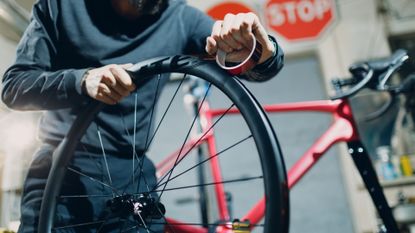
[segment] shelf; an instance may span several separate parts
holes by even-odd
[[[398,178],[394,180],[386,181],[380,180],[380,183],[381,185],[384,189],[397,187],[411,185],[415,185],[415,174],[414,176],[402,177]],[[366,189],[363,183],[361,183],[358,185],[358,189],[361,190]]]
[[[415,176],[410,176],[406,177],[401,177],[394,180],[386,181],[380,181],[381,184],[383,188],[398,187],[400,186],[413,185],[415,184]]]

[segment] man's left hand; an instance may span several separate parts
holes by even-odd
[[[225,51],[227,54],[227,61],[234,62],[241,62],[248,56],[251,51],[253,42],[252,39],[255,37],[258,42],[262,44],[263,50],[262,55],[258,63],[259,64],[265,61],[273,55],[275,50],[274,44],[269,40],[267,32],[259,20],[258,16],[253,13],[241,13],[237,14],[227,14],[223,20],[219,20],[214,23],[211,36],[207,37],[206,52],[211,55],[215,55],[218,49]]]

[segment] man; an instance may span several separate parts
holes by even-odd
[[[206,52],[214,56],[219,49],[227,52],[231,62],[243,60],[248,52],[253,35],[263,45],[263,52],[258,65],[242,77],[254,80],[265,80],[275,76],[282,67],[283,53],[273,38],[268,36],[258,17],[251,13],[234,15],[228,14],[223,20],[214,22],[203,13],[185,4],[182,0],[40,0],[34,5],[32,19],[18,46],[16,62],[4,74],[2,98],[6,105],[16,110],[46,110],[40,122],[39,136],[43,144],[36,153],[25,182],[22,204],[20,233],[27,232],[37,232],[38,216],[43,192],[51,162],[51,155],[55,147],[67,132],[75,117],[90,100],[94,99],[108,104],[96,118],[81,141],[82,149],[75,153],[73,164],[92,176],[99,175],[88,171],[98,164],[102,165],[102,149],[107,153],[108,164],[118,164],[110,168],[112,174],[118,174],[113,179],[126,182],[132,173],[124,174],[124,166],[130,166],[132,149],[129,145],[129,133],[137,129],[137,139],[144,138],[145,132],[150,120],[146,117],[151,104],[146,101],[134,102],[135,98],[130,95],[136,88],[125,70],[135,63],[152,57],[181,54],[200,54]],[[59,217],[72,216],[74,222],[81,222],[88,218],[93,219],[103,215],[106,206],[78,200],[64,204],[57,210]],[[102,187],[88,184],[80,177],[73,174],[68,176],[68,190],[86,189],[87,193],[96,193]],[[144,156],[147,184],[154,185],[156,181],[153,163]],[[137,100],[144,100],[155,94],[155,90],[150,88],[137,91]],[[145,140],[137,140],[135,150],[145,152]],[[78,227],[69,232],[95,232]],[[120,111],[127,123],[121,127],[119,123]],[[134,117],[142,120],[135,125],[131,123]],[[106,226],[105,232],[111,232],[111,226]],[[90,162],[89,157],[93,157],[98,161]],[[139,109],[136,114],[134,108]]]

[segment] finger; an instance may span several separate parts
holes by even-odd
[[[130,95],[131,91],[127,89],[123,86],[118,83],[117,84],[117,85],[111,87],[111,91],[112,91],[123,97],[125,97],[129,95]]]
[[[114,100],[119,101],[123,98],[123,97],[128,96],[129,92],[127,90],[127,94],[121,93],[120,91],[113,87],[110,87],[110,91],[108,92],[106,92],[106,94],[114,99]]]
[[[209,37],[206,38],[206,47],[205,49],[208,54],[212,55],[216,54],[217,50],[217,44],[215,40],[213,39],[214,38],[209,36]]]
[[[217,49],[220,49],[227,52],[231,52],[232,50],[233,49],[226,44],[227,43],[222,42],[221,33],[222,29],[222,25],[223,21],[219,20],[214,23],[212,30],[211,37],[216,41],[216,45]]]
[[[251,19],[252,22],[251,31],[256,37],[258,33],[265,33],[267,35],[266,31],[265,30],[261,24],[259,19],[257,15],[251,12],[249,13],[248,14]]]
[[[125,63],[127,64],[122,64],[118,65],[122,67],[120,68],[127,69],[133,66],[133,64],[131,63]]]
[[[235,15],[231,14],[226,14],[226,15],[223,22],[221,32],[221,38],[224,43],[234,50],[237,50],[242,49],[242,45],[237,41],[233,38],[232,33],[235,31],[239,31],[239,27],[235,25],[234,25],[236,17]]]
[[[112,92],[116,92],[119,95],[123,97],[125,97],[129,95],[131,91],[124,86],[119,79],[114,71],[110,69],[110,71],[111,75],[107,75],[113,77],[111,78],[105,79],[104,82],[110,88]],[[115,82],[113,81],[111,80],[115,80]],[[125,71],[122,69],[121,69],[121,70]],[[110,81],[105,81],[108,80]]]
[[[110,70],[104,70],[104,71],[101,75],[102,77],[101,82],[109,86],[115,86],[117,82],[116,78],[114,76]]]
[[[117,83],[121,85],[122,89],[123,88],[129,92],[133,91],[135,88],[135,86],[129,74],[120,66],[117,65],[110,68],[111,73],[112,73],[118,82]],[[118,90],[122,91],[121,89]],[[128,92],[127,95],[129,94]]]
[[[246,50],[251,51],[253,46],[253,35],[251,32],[252,18],[247,15],[249,14],[241,13],[237,15],[236,16],[233,22],[232,28],[230,29],[232,38],[240,44],[240,48],[231,52],[237,52],[233,54],[244,54],[247,52],[241,50]]]
[[[107,104],[113,105],[117,104],[117,101],[114,100],[105,94],[106,93],[99,92],[96,97],[96,99]]]
[[[114,98],[115,97],[117,97],[117,99],[121,99],[124,96],[128,96],[129,92],[129,91],[125,89],[125,88],[118,84],[117,85],[117,81],[114,82],[115,78],[112,74],[106,74],[103,79],[103,82],[98,85],[98,91],[102,91],[107,94],[110,95],[111,95],[111,93],[115,92]]]
[[[246,14],[240,13],[236,15],[236,16],[231,29],[232,37],[239,43],[244,47],[247,47],[246,41],[242,35],[242,25],[244,21],[244,18]]]
[[[245,14],[242,20],[241,29],[241,34],[244,39],[248,39],[248,38],[252,37],[253,33],[252,32],[253,25],[255,21],[255,15],[252,13],[248,13],[246,14]]]
[[[223,21],[219,20],[215,22],[212,29],[211,37],[213,37],[215,39],[219,37],[221,32],[222,24]]]
[[[267,50],[271,51],[271,54],[275,49],[275,48],[272,42],[271,43],[268,37],[268,34],[265,29],[263,25],[261,24],[259,19],[258,16],[253,13],[248,13],[248,16],[251,23],[251,35],[249,36],[253,36],[254,35],[256,40],[262,44],[262,46],[264,46],[265,51]]]
[[[105,84],[101,83],[98,88],[98,93],[102,93],[117,102],[121,100],[124,97],[121,95],[111,87],[110,87]]]

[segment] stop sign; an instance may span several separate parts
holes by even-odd
[[[253,10],[249,7],[241,3],[233,2],[222,2],[208,9],[206,12],[208,15],[217,20],[223,20],[226,14],[229,13],[235,14],[242,13],[253,12]]]
[[[273,30],[280,35],[290,41],[297,40],[309,40],[318,38],[321,33],[335,20],[335,6],[333,0],[269,0],[266,6],[266,17],[269,28]]]

